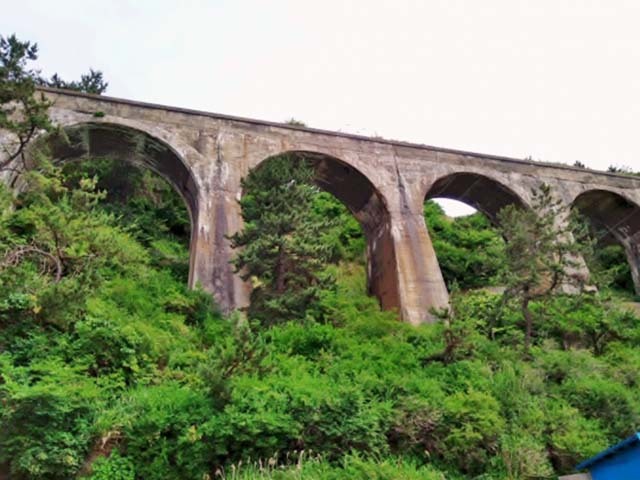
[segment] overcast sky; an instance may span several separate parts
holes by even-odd
[[[90,67],[102,70],[110,84],[107,95],[276,121],[294,117],[316,127],[494,154],[573,164],[577,159],[592,168],[605,169],[611,164],[640,169],[640,0],[475,0],[375,1],[304,0],[166,1],[20,0],[3,2],[0,15],[0,35],[15,33],[22,39],[36,41],[40,47],[39,67],[48,75],[56,71],[65,79],[76,79]]]

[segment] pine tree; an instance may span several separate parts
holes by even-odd
[[[30,68],[29,64],[38,59],[38,47],[35,43],[19,40],[14,34],[6,37],[0,36],[0,129],[8,133],[9,137],[2,142],[2,151],[0,151],[0,170],[11,170],[21,173],[26,166],[24,157],[27,145],[40,133],[53,131],[54,127],[47,112],[52,103],[43,94],[36,91],[37,86],[51,86],[96,94],[102,94],[109,84],[104,80],[102,72],[91,69],[89,73],[81,76],[79,81],[66,82],[55,73],[50,80],[41,76],[38,70]]]
[[[525,352],[529,351],[533,334],[534,322],[534,314],[529,307],[532,301],[543,299],[560,290],[562,286],[573,285],[581,288],[586,279],[576,274],[582,266],[580,260],[585,250],[590,245],[575,241],[576,236],[581,239],[586,237],[586,226],[577,216],[571,215],[561,203],[555,199],[548,185],[544,184],[538,189],[532,192],[531,208],[526,209],[513,205],[505,207],[498,215],[501,231],[506,241],[506,264],[502,274],[506,288],[504,296],[505,300],[516,299],[520,302],[521,311],[525,321]]]
[[[89,73],[81,75],[81,79],[78,81],[65,81],[56,73],[49,79],[40,79],[39,83],[45,86],[78,91],[86,93],[99,95],[105,92],[109,84],[103,79],[103,72],[90,69]]]
[[[323,272],[331,257],[333,251],[320,240],[322,235],[331,225],[331,220],[320,220],[310,214],[313,201],[319,190],[313,183],[314,170],[306,160],[295,156],[280,156],[271,159],[265,164],[251,172],[242,182],[244,195],[241,201],[244,229],[230,238],[233,247],[239,249],[234,261],[235,269],[241,273],[243,279],[252,281],[254,286],[248,316],[265,324],[272,324],[282,321],[304,317],[306,311],[317,301],[320,291],[331,286],[334,280]]]
[[[23,42],[17,39],[14,34],[6,38],[0,36],[0,130],[4,130],[10,134],[9,139],[3,142],[3,150],[0,154],[0,170],[8,169],[15,161],[20,159],[24,162],[23,155],[26,147],[39,131],[51,131],[53,127],[48,115],[48,109],[51,104],[42,94],[36,95],[36,86],[39,81],[38,72],[28,68],[27,63],[37,59],[37,45],[29,42]],[[10,168],[20,168],[25,165],[19,165]]]

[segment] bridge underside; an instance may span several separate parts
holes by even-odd
[[[191,232],[189,284],[195,287],[195,281],[193,277],[194,249],[196,239],[198,211],[198,189],[192,174],[176,152],[167,145],[146,133],[123,125],[100,123],[82,123],[65,128],[58,132],[39,139],[32,149],[33,153],[42,149],[56,162],[81,161],[86,158],[107,158],[130,163],[138,167],[150,169],[166,180],[180,195],[184,201],[190,218]]]
[[[197,188],[193,178],[188,169],[177,154],[166,145],[144,132],[120,125],[100,123],[86,123],[64,129],[64,135],[54,135],[50,137],[48,142],[49,152],[54,160],[61,161],[79,160],[83,158],[112,158],[132,163],[145,168],[149,168],[160,175],[172,185],[185,201],[188,207],[190,215],[197,211]]]
[[[514,192],[506,186],[492,178],[476,173],[461,172],[448,175],[437,180],[428,191],[426,199],[443,198],[456,200],[467,204],[486,215],[494,224],[498,224],[498,214],[505,207],[512,204],[521,207],[525,206],[521,198]]]
[[[622,196],[613,192],[604,190],[594,190],[583,193],[576,198],[574,205],[583,215],[589,219],[594,227],[600,243],[605,244],[619,244],[624,248],[630,268],[636,293],[640,295],[640,207]]]

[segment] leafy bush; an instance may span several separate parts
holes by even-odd
[[[90,476],[86,477],[89,480],[135,480],[135,469],[133,463],[127,458],[121,456],[116,450],[107,457],[100,457],[92,465],[92,472]]]
[[[486,464],[492,456],[497,453],[499,446],[498,439],[505,425],[504,420],[501,416],[498,402],[489,394],[472,390],[465,392],[459,392],[448,397],[444,404],[444,418],[440,434],[443,438],[441,455],[448,462],[464,473],[477,474],[485,470]]]
[[[213,413],[205,395],[191,388],[173,383],[167,383],[161,386],[138,388],[121,400],[122,405],[115,408],[122,414],[118,421],[128,458],[133,465],[137,478],[152,479],[179,478],[201,478],[207,473],[210,453],[203,432],[203,424]]]
[[[5,354],[0,360],[3,381],[0,385],[0,402],[2,406],[0,413],[0,463],[10,463],[11,473],[17,478],[40,479],[72,479],[82,466],[93,431],[92,427],[96,408],[100,406],[99,392],[89,379],[81,375],[76,369],[68,368],[59,362],[51,360],[41,363],[35,363],[27,367],[15,367],[11,365],[11,359]]]

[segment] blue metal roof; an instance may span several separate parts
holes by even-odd
[[[612,456],[616,454],[622,450],[629,448],[636,443],[640,443],[640,432],[638,432],[628,438],[604,451],[589,459],[583,462],[576,466],[576,470],[580,470],[587,469],[607,458]]]

